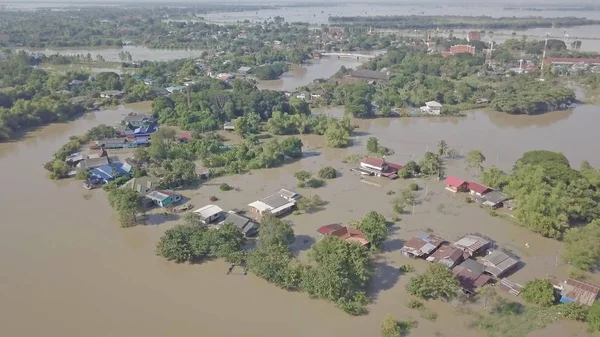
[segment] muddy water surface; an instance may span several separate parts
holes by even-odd
[[[201,56],[202,50],[168,49],[157,49],[140,46],[127,45],[120,48],[95,48],[91,49],[83,48],[18,48],[15,50],[23,50],[29,53],[42,53],[48,55],[56,54],[67,55],[90,54],[94,57],[100,54],[106,61],[115,62],[120,62],[119,52],[129,52],[132,56],[132,61],[168,61],[177,59],[199,57]]]
[[[1,186],[0,209],[3,219],[0,230],[0,267],[2,271],[0,319],[3,335],[10,336],[148,336],[181,336],[195,334],[206,336],[377,336],[381,319],[389,313],[401,318],[411,316],[419,319],[421,325],[410,334],[425,337],[439,332],[444,336],[482,336],[482,332],[466,329],[464,322],[469,319],[454,312],[449,304],[435,302],[426,304],[440,316],[435,324],[421,318],[418,313],[406,308],[407,297],[403,288],[410,275],[400,275],[396,267],[412,262],[418,270],[426,269],[426,262],[408,260],[397,252],[406,239],[429,228],[452,241],[467,232],[480,232],[494,238],[499,246],[511,250],[523,259],[525,266],[511,277],[520,282],[546,275],[564,278],[567,265],[555,258],[562,245],[552,240],[544,239],[499,217],[490,217],[488,212],[444,192],[443,184],[437,180],[419,181],[418,205],[391,228],[392,234],[376,264],[376,273],[370,290],[375,299],[366,317],[351,318],[324,301],[312,300],[303,294],[285,292],[251,275],[225,275],[226,265],[219,261],[194,266],[169,263],[153,254],[157,240],[175,221],[155,216],[151,225],[120,229],[102,191],[93,191],[90,198],[82,197],[86,192],[78,181],[50,181],[41,165],[72,135],[81,134],[96,124],[116,124],[126,112],[150,110],[149,104],[143,103],[94,113],[74,122],[52,125],[30,133],[25,139],[0,145]],[[295,188],[293,173],[301,169],[316,170],[332,164],[342,175],[319,190],[297,190],[304,195],[319,194],[327,203],[320,212],[288,217],[298,237],[293,246],[294,252],[303,260],[311,244],[317,240],[315,229],[329,222],[347,223],[373,209],[392,217],[390,190],[397,191],[408,185],[408,181],[361,180],[349,172],[351,165],[340,162],[351,153],[363,153],[366,138],[372,135],[379,137],[381,143],[397,151],[389,160],[403,163],[413,154],[420,155],[442,138],[456,148],[480,148],[490,159],[498,152],[502,166],[510,165],[522,152],[532,148],[546,148],[563,151],[574,163],[585,158],[597,165],[591,143],[598,117],[593,107],[581,107],[572,112],[561,112],[528,118],[478,112],[461,119],[427,119],[358,121],[360,128],[355,137],[355,146],[348,149],[325,149],[322,137],[304,136],[305,150],[313,155],[280,168],[256,171],[250,174],[216,179],[195,190],[181,191],[197,207],[205,205],[212,194],[220,197],[218,204],[225,209],[240,208],[283,187]],[[447,162],[448,173],[468,177],[461,159]],[[581,331],[581,325],[569,324],[560,327],[568,336]],[[241,191],[220,192],[218,186],[222,182],[228,182]]]

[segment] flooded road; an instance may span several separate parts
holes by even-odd
[[[455,312],[450,305],[436,301],[426,304],[440,316],[435,323],[420,318],[418,313],[407,308],[404,287],[410,275],[400,275],[397,269],[403,263],[413,263],[418,271],[427,268],[427,262],[407,260],[397,252],[406,239],[429,227],[451,240],[469,231],[483,232],[522,257],[527,267],[517,272],[513,278],[520,282],[548,274],[563,278],[567,266],[562,262],[556,267],[555,258],[562,244],[541,237],[478,208],[443,192],[443,183],[436,181],[417,181],[433,193],[428,199],[421,190],[415,214],[406,214],[392,229],[392,234],[376,264],[376,275],[370,290],[375,299],[366,317],[350,317],[329,303],[308,298],[305,294],[285,292],[251,275],[225,275],[227,265],[219,260],[193,266],[170,263],[154,255],[155,242],[174,221],[157,221],[155,225],[123,229],[119,227],[102,191],[93,191],[88,201],[79,181],[50,181],[41,165],[72,135],[78,135],[98,124],[115,124],[130,111],[148,112],[151,107],[147,102],[91,113],[76,121],[48,126],[27,134],[26,139],[0,144],[1,187],[0,266],[2,270],[0,320],[2,336],[36,337],[45,335],[70,337],[89,336],[183,336],[195,334],[220,337],[333,336],[361,337],[378,335],[381,320],[388,313],[402,319],[415,316],[421,323],[410,335],[423,337],[442,332],[444,336],[480,337],[484,333],[464,327],[467,318]],[[355,146],[348,149],[325,149],[322,136],[303,136],[306,151],[318,154],[280,168],[256,171],[250,174],[216,179],[195,190],[182,191],[197,208],[206,205],[211,194],[220,197],[218,204],[225,209],[240,208],[283,187],[295,188],[293,173],[301,169],[317,170],[327,164],[336,167],[343,175],[317,190],[298,189],[303,196],[318,193],[328,203],[322,212],[288,217],[298,237],[292,248],[302,258],[316,238],[316,228],[331,222],[347,223],[371,210],[379,211],[387,217],[392,216],[391,199],[385,191],[403,189],[410,181],[371,180],[374,185],[364,183],[348,171],[351,166],[340,161],[351,153],[364,153],[365,139],[372,135],[380,138],[380,143],[397,151],[389,161],[405,162],[413,153],[419,155],[443,138],[453,147],[480,148],[492,163],[494,154],[499,153],[502,167],[510,164],[525,151],[536,147],[563,151],[576,167],[583,158],[600,167],[593,148],[597,142],[593,135],[600,118],[596,107],[582,106],[571,112],[557,112],[539,116],[514,116],[477,111],[462,119],[394,119],[358,121],[360,128],[354,140]],[[462,161],[448,161],[448,174],[466,175]],[[242,191],[221,192],[218,185],[225,181]]]

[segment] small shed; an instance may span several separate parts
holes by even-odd
[[[438,102],[434,101],[430,101],[425,103],[425,106],[420,107],[421,112],[436,115],[440,115],[442,111],[442,104]]]
[[[231,121],[227,121],[229,122],[225,122],[223,128],[226,131],[235,131],[235,127],[233,122]]]
[[[503,202],[507,200],[509,200],[508,199],[507,195],[501,192],[495,190],[488,193],[483,196],[483,205],[484,205],[491,208],[492,209],[496,209],[502,207],[503,207]]]
[[[247,237],[255,236],[258,233],[259,225],[251,219],[242,215],[236,213],[230,210],[226,215],[224,220],[218,225],[219,228],[223,225],[227,223],[232,223],[235,227],[239,228],[242,233]]]
[[[486,194],[494,190],[486,186],[479,184],[475,182],[468,182],[468,188],[470,192],[470,194],[479,197],[481,197]]]

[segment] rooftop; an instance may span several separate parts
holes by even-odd
[[[142,114],[129,114],[131,115],[127,115],[124,119],[124,121],[128,122],[131,121],[143,121],[147,119],[152,119],[154,118],[150,115]]]
[[[222,225],[226,223],[231,223],[242,231],[246,236],[250,236],[256,233],[258,229],[258,224],[249,218],[234,212],[228,212],[224,220],[218,225]]]
[[[475,182],[468,182],[468,188],[472,191],[474,192],[482,195],[491,191],[492,191],[492,189],[486,186],[479,184]]]
[[[156,190],[147,194],[146,196],[152,200],[161,201],[161,202],[165,200],[171,196],[178,195],[177,193],[171,191],[163,190]]]
[[[447,184],[454,187],[458,187],[466,183],[466,182],[456,177],[452,176],[448,176],[445,180],[446,184]]]
[[[501,192],[495,190],[488,193],[483,197],[485,200],[494,204],[498,204],[508,199],[507,195]]]
[[[386,163],[384,159],[375,157],[365,157],[361,162],[361,163],[372,166],[377,167],[384,167],[382,166]]]
[[[208,205],[193,211],[193,213],[198,214],[201,218],[202,219],[207,219],[223,212],[223,209],[216,205]]]
[[[353,72],[352,72],[351,76],[354,77],[367,79],[382,80],[388,80],[389,78],[388,74],[384,72],[369,70],[364,69],[360,69]]]
[[[467,259],[458,266],[456,266],[452,271],[464,290],[473,293],[479,288],[487,284],[492,278],[488,275],[483,274],[484,270],[484,266],[476,261],[471,259]]]
[[[126,182],[121,188],[126,188],[131,189],[137,192],[145,195],[146,194],[157,186],[159,179],[154,177],[146,176],[145,177],[133,178]]]
[[[340,229],[344,227],[343,226],[339,224],[329,224],[331,225],[326,225],[321,227],[317,229],[317,232],[323,235],[328,235],[335,231]]]
[[[500,251],[494,251],[481,259],[484,264],[486,272],[494,276],[499,277],[507,271],[514,267],[518,264],[518,260],[514,259],[504,252]]]
[[[594,303],[597,298],[600,291],[600,288],[594,285],[572,279],[568,279],[562,286],[561,296],[565,297],[571,300],[580,304],[590,306]]]
[[[442,104],[438,102],[434,101],[430,101],[425,103],[426,105],[427,106],[431,108],[441,108],[442,106]]]
[[[81,161],[77,166],[78,167],[85,170],[94,168],[109,164],[109,158],[107,157],[102,157],[98,158],[88,158]]]
[[[455,247],[448,245],[441,245],[438,249],[433,252],[426,260],[430,262],[439,263],[444,265],[450,268],[452,267],[457,263],[462,260],[463,256],[463,251]]]
[[[417,256],[429,255],[441,245],[445,240],[435,235],[420,234],[410,239],[406,242],[401,250],[404,253],[408,253]]]
[[[476,235],[468,234],[454,243],[453,242],[453,246],[468,251],[471,255],[483,248],[487,246],[492,242]]]

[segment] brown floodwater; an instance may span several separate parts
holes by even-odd
[[[119,55],[120,52],[129,52],[132,56],[132,61],[167,61],[185,58],[196,58],[201,56],[203,51],[199,50],[173,49],[164,49],[150,48],[142,46],[127,45],[120,48],[34,48],[16,48],[16,51],[23,50],[29,53],[40,53],[48,55],[56,54],[67,55],[77,55],[81,54],[85,55],[89,53],[94,57],[100,54],[106,61],[113,62],[121,62]]]
[[[396,267],[410,262],[420,271],[426,268],[427,262],[406,259],[397,251],[405,240],[429,227],[451,241],[468,232],[481,232],[495,239],[498,246],[509,249],[522,258],[526,266],[510,277],[519,282],[546,275],[564,279],[567,265],[557,257],[561,243],[540,237],[499,217],[490,217],[487,211],[445,193],[442,182],[435,180],[417,182],[425,189],[420,191],[414,213],[402,215],[403,220],[392,227],[392,233],[376,263],[376,273],[370,290],[375,300],[365,317],[350,317],[325,301],[309,299],[305,294],[285,292],[251,275],[243,276],[238,272],[226,277],[226,263],[217,261],[196,265],[170,263],[154,255],[155,244],[164,231],[177,222],[155,214],[151,225],[125,229],[119,227],[102,191],[86,192],[79,181],[51,181],[41,165],[72,135],[81,134],[95,125],[117,123],[125,113],[132,111],[149,112],[149,103],[140,103],[91,113],[76,121],[44,127],[27,134],[23,140],[0,144],[1,187],[0,208],[3,219],[0,230],[0,266],[2,270],[0,320],[3,336],[142,336],[177,336],[195,334],[206,336],[339,336],[358,337],[378,335],[380,322],[387,313],[402,319],[411,316],[419,320],[419,325],[410,335],[426,337],[439,332],[444,336],[482,337],[483,332],[469,329],[463,324],[470,319],[443,302],[426,303],[439,317],[435,323],[419,317],[418,312],[406,308],[407,296],[403,288],[411,275],[400,275]],[[340,162],[351,153],[363,153],[367,136],[377,136],[382,144],[397,151],[389,160],[404,163],[411,154],[421,155],[428,145],[430,150],[439,139],[445,139],[452,147],[481,148],[491,163],[496,151],[501,154],[501,164],[510,163],[529,148],[548,148],[563,151],[573,162],[586,158],[598,166],[598,160],[593,158],[593,134],[599,118],[594,107],[583,106],[571,112],[558,112],[529,118],[478,112],[461,119],[409,119],[358,121],[361,127],[355,137],[355,146],[347,149],[326,149],[321,136],[302,136],[306,151],[315,154],[280,168],[261,170],[249,174],[215,179],[195,190],[181,191],[197,207],[208,204],[210,195],[219,196],[217,204],[226,209],[239,208],[282,187],[295,188],[293,173],[302,169],[316,171],[327,164],[336,167],[343,175],[317,190],[297,189],[303,195],[319,194],[327,203],[320,212],[288,217],[298,237],[292,248],[304,260],[307,250],[317,239],[316,228],[334,222],[347,223],[373,209],[391,218],[393,196],[386,195],[386,191],[404,188],[409,182],[371,179],[366,183],[348,171],[351,165]],[[447,162],[448,173],[468,177],[461,159]],[[582,332],[581,324],[560,324],[565,336]],[[221,192],[217,186],[225,181],[241,190]]]

